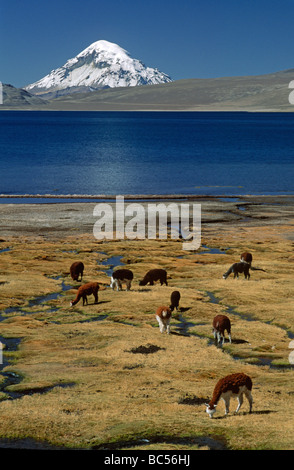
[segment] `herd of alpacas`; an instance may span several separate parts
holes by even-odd
[[[249,403],[249,412],[252,413],[252,381],[250,377],[243,373],[236,373],[225,376],[218,381],[214,389],[212,398],[206,406],[206,411],[211,419],[212,418],[219,400],[223,399],[225,403],[225,416],[229,413],[230,397],[236,397],[238,401],[238,405],[235,413],[238,412],[243,402],[243,395],[245,395]],[[173,291],[170,298],[170,306],[160,306],[156,309],[155,316],[159,326],[160,332],[170,334],[170,323],[174,309],[178,310],[181,296],[179,291]],[[225,331],[227,331],[230,343],[231,341],[231,323],[229,318],[225,315],[216,315],[213,320],[213,332],[215,341],[218,346],[222,346],[225,340]],[[233,264],[223,276],[225,280],[233,272],[234,278],[238,278],[240,273],[244,273],[245,279],[250,279],[249,269],[252,268],[252,253],[245,252],[241,254],[239,262]],[[127,292],[131,289],[131,284],[134,276],[132,271],[128,269],[118,269],[112,273],[110,287],[114,290],[122,290],[122,284],[125,283]],[[98,282],[89,282],[79,287],[77,293],[76,298],[70,302],[71,307],[75,305],[82,299],[83,305],[88,304],[87,297],[93,295],[96,303],[98,303],[98,294],[99,286]],[[161,285],[165,284],[167,287],[167,272],[163,269],[152,269],[147,272],[144,277],[139,283],[140,286],[152,285],[159,280]],[[72,264],[70,268],[70,275],[74,281],[82,281],[84,269],[84,264],[80,261]]]

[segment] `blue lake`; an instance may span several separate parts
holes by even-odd
[[[0,194],[77,194],[81,195],[174,194],[223,195],[266,194],[293,194],[294,168],[294,113],[195,112],[72,112],[0,111]]]

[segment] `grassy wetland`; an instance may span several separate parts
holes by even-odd
[[[28,446],[33,448],[179,450],[214,449],[251,450],[294,450],[294,369],[289,362],[289,344],[294,337],[294,246],[293,199],[247,198],[240,201],[202,200],[202,231],[201,247],[196,251],[183,251],[181,240],[128,240],[98,241],[92,235],[91,204],[39,205],[4,204],[0,207],[3,223],[0,246],[0,333],[3,346],[3,363],[0,373],[0,446]],[[233,414],[238,402],[232,398],[229,416],[224,417],[224,404],[220,400],[214,419],[209,419],[204,404],[211,398],[215,384],[221,377],[235,372],[245,372],[253,379],[253,411],[250,415],[246,397],[238,414]],[[83,282],[99,281],[99,303],[95,305],[93,296],[88,297],[88,305],[69,306],[81,283],[72,280],[69,274],[71,262],[82,260],[85,266]],[[180,309],[173,312],[170,335],[160,334],[155,315],[156,307],[169,304],[170,294],[175,289],[181,292]],[[228,315],[232,324],[232,343],[226,341],[222,348],[215,346],[212,331],[212,318],[219,313]],[[226,281],[221,277],[245,250],[253,254],[253,266],[263,270],[252,270],[249,282],[241,274],[238,280],[231,275]],[[113,291],[109,288],[110,272],[119,263],[132,270],[134,275],[131,291]],[[166,268],[168,275],[168,286],[139,286],[139,281],[150,268]],[[77,229],[76,219],[85,221]]]

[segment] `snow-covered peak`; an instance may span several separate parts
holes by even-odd
[[[75,57],[67,61],[65,65],[69,65],[72,63],[76,63],[81,58],[88,56],[95,56],[95,62],[97,63],[100,58],[119,59],[128,60],[130,57],[128,52],[116,44],[105,40],[100,40],[93,43],[82,51]]]
[[[100,40],[93,43],[77,55],[82,56],[87,54],[91,54],[93,52],[103,52],[115,55],[120,55],[122,56],[127,55],[128,57],[129,53],[126,50],[122,48],[118,45],[114,43],[104,40]]]
[[[140,85],[164,83],[172,81],[170,77],[156,69],[150,67],[146,67],[141,61],[131,58],[129,53],[118,45],[105,40],[100,40],[93,43],[73,58],[68,60],[64,66],[52,71],[46,76],[40,80],[26,87],[31,93],[40,94],[65,90],[69,93],[74,89],[79,91],[79,87],[85,91],[85,87],[91,89],[96,89],[108,87],[136,86]]]

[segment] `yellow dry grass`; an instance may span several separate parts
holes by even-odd
[[[3,354],[10,363],[3,371],[18,373],[22,379],[2,392],[0,406],[0,434],[1,438],[20,439],[29,438],[63,447],[88,448],[195,449],[218,445],[231,449],[294,449],[293,422],[293,370],[289,366],[289,330],[293,335],[293,285],[294,263],[293,244],[286,236],[290,227],[279,227],[279,233],[272,227],[243,228],[237,235],[231,228],[218,230],[208,227],[202,233],[202,244],[212,248],[228,249],[219,254],[184,252],[181,243],[176,241],[116,241],[99,243],[89,236],[67,237],[63,240],[46,240],[36,237],[12,238],[1,244],[11,249],[1,253],[0,292],[2,315],[0,334],[5,338],[21,338],[19,349]],[[246,398],[238,416],[232,413],[237,404],[232,400],[230,415],[224,419],[224,404],[219,404],[215,419],[208,419],[203,402],[210,398],[217,380],[225,375],[242,370],[253,378],[254,412],[249,416]],[[69,277],[70,263],[81,259],[85,265],[84,282],[97,280],[100,284],[99,303],[95,305],[91,296],[86,307],[80,302],[73,309],[69,306],[79,284]],[[131,291],[116,292],[109,289],[109,279],[101,262],[110,256],[122,256],[122,262],[135,273]],[[175,288],[181,291],[180,312],[172,314],[171,335],[161,335],[155,317],[155,307],[169,303],[170,294]],[[225,282],[221,276],[245,249],[253,253],[253,265],[266,271],[251,271],[251,281],[229,277]],[[213,344],[212,319],[218,313],[224,313],[231,317],[233,342],[220,349]],[[148,269],[160,266],[168,271],[168,286],[139,286],[139,281]],[[61,294],[41,302],[34,302],[34,298],[52,293]],[[9,400],[7,394],[12,391],[21,393],[19,398]],[[142,346],[153,349],[149,354],[136,352]],[[62,282],[70,288],[62,290]],[[218,299],[211,302],[211,293]],[[276,367],[269,366],[272,360]]]

